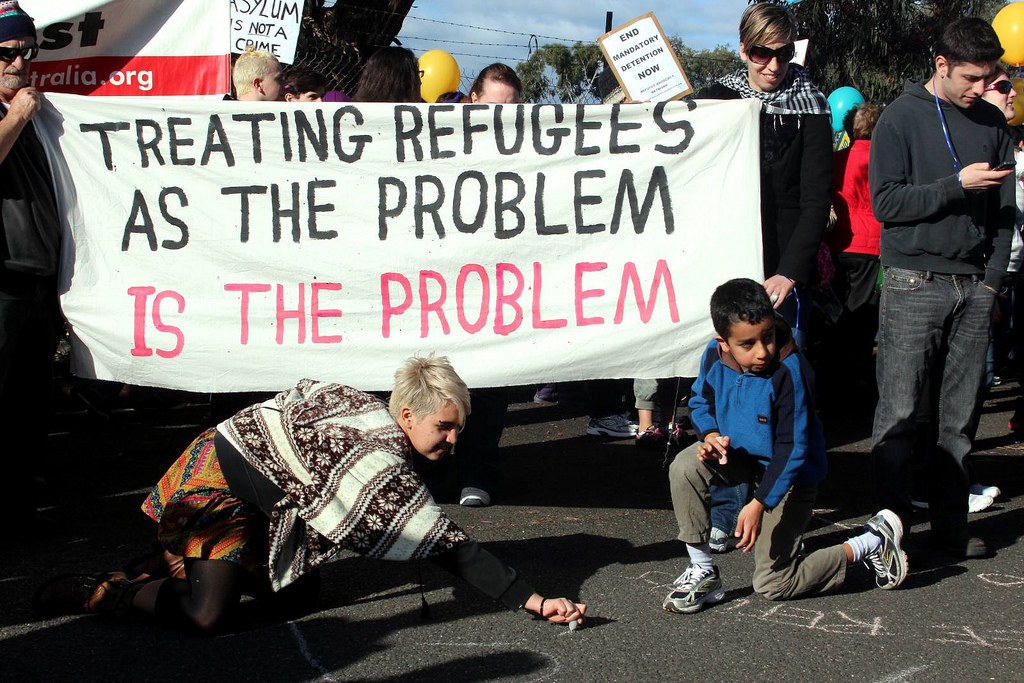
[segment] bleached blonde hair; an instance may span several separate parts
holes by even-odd
[[[438,411],[447,403],[452,403],[458,411],[460,427],[464,425],[467,417],[471,411],[469,391],[467,386],[457,373],[446,356],[436,356],[432,353],[426,357],[415,356],[407,360],[395,374],[395,384],[389,400],[389,413],[398,421],[403,407],[409,407],[413,414],[419,419]]]
[[[237,96],[247,95],[252,89],[254,79],[264,79],[274,71],[275,63],[280,68],[277,58],[268,52],[257,51],[251,46],[237,58],[232,71],[232,80]]]

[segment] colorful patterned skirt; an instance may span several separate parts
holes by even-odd
[[[214,444],[215,429],[211,428],[200,435],[184,452],[161,479],[142,505],[143,512],[158,523],[158,541],[171,553],[188,558],[236,562],[260,578],[267,578],[268,541],[269,519],[258,507],[231,494],[217,459]]]

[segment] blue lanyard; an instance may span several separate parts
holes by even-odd
[[[962,182],[960,177],[961,165],[960,161],[953,147],[946,120],[941,108],[937,93],[935,90],[934,75],[932,80],[933,90],[933,95],[947,146],[952,156],[954,168],[957,176],[958,181]]]

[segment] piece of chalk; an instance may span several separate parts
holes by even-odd
[[[579,622],[575,620],[574,620],[569,623],[569,632],[573,632],[577,630],[579,626]]]

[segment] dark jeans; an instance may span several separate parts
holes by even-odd
[[[499,444],[505,424],[509,399],[509,389],[505,387],[470,389],[471,411],[464,428],[459,434],[452,455],[439,461],[431,461],[414,452],[413,459],[414,468],[435,498],[439,496],[448,472],[449,460],[453,458],[458,469],[459,488],[474,487],[492,493],[497,485],[499,468]]]
[[[509,389],[505,387],[491,388],[471,389],[471,414],[455,445],[455,459],[458,466],[458,476],[460,488],[473,487],[493,492],[497,484],[499,468],[499,444],[505,424],[509,400]]]
[[[977,277],[933,273],[886,267],[881,297],[880,328],[876,365],[879,397],[874,420],[872,456],[876,487],[881,503],[900,515],[908,529],[911,510],[909,492],[917,408],[931,373],[932,406],[937,407],[936,423],[937,439],[927,471],[930,478],[927,484],[932,531],[958,537],[966,536],[969,481],[965,460],[971,448],[970,429],[971,418],[984,370],[989,328],[995,296]]]
[[[734,485],[720,485],[714,484],[710,486],[710,515],[712,527],[722,530],[731,536],[736,527],[740,510],[750,500],[750,483],[745,482]]]
[[[6,424],[3,462],[6,493],[0,500],[0,512],[20,514],[30,512],[32,507],[31,478],[35,474],[33,458],[38,453],[47,433],[51,409],[53,355],[57,345],[60,316],[56,288],[56,276],[44,277],[12,272],[0,267],[0,411]]]

